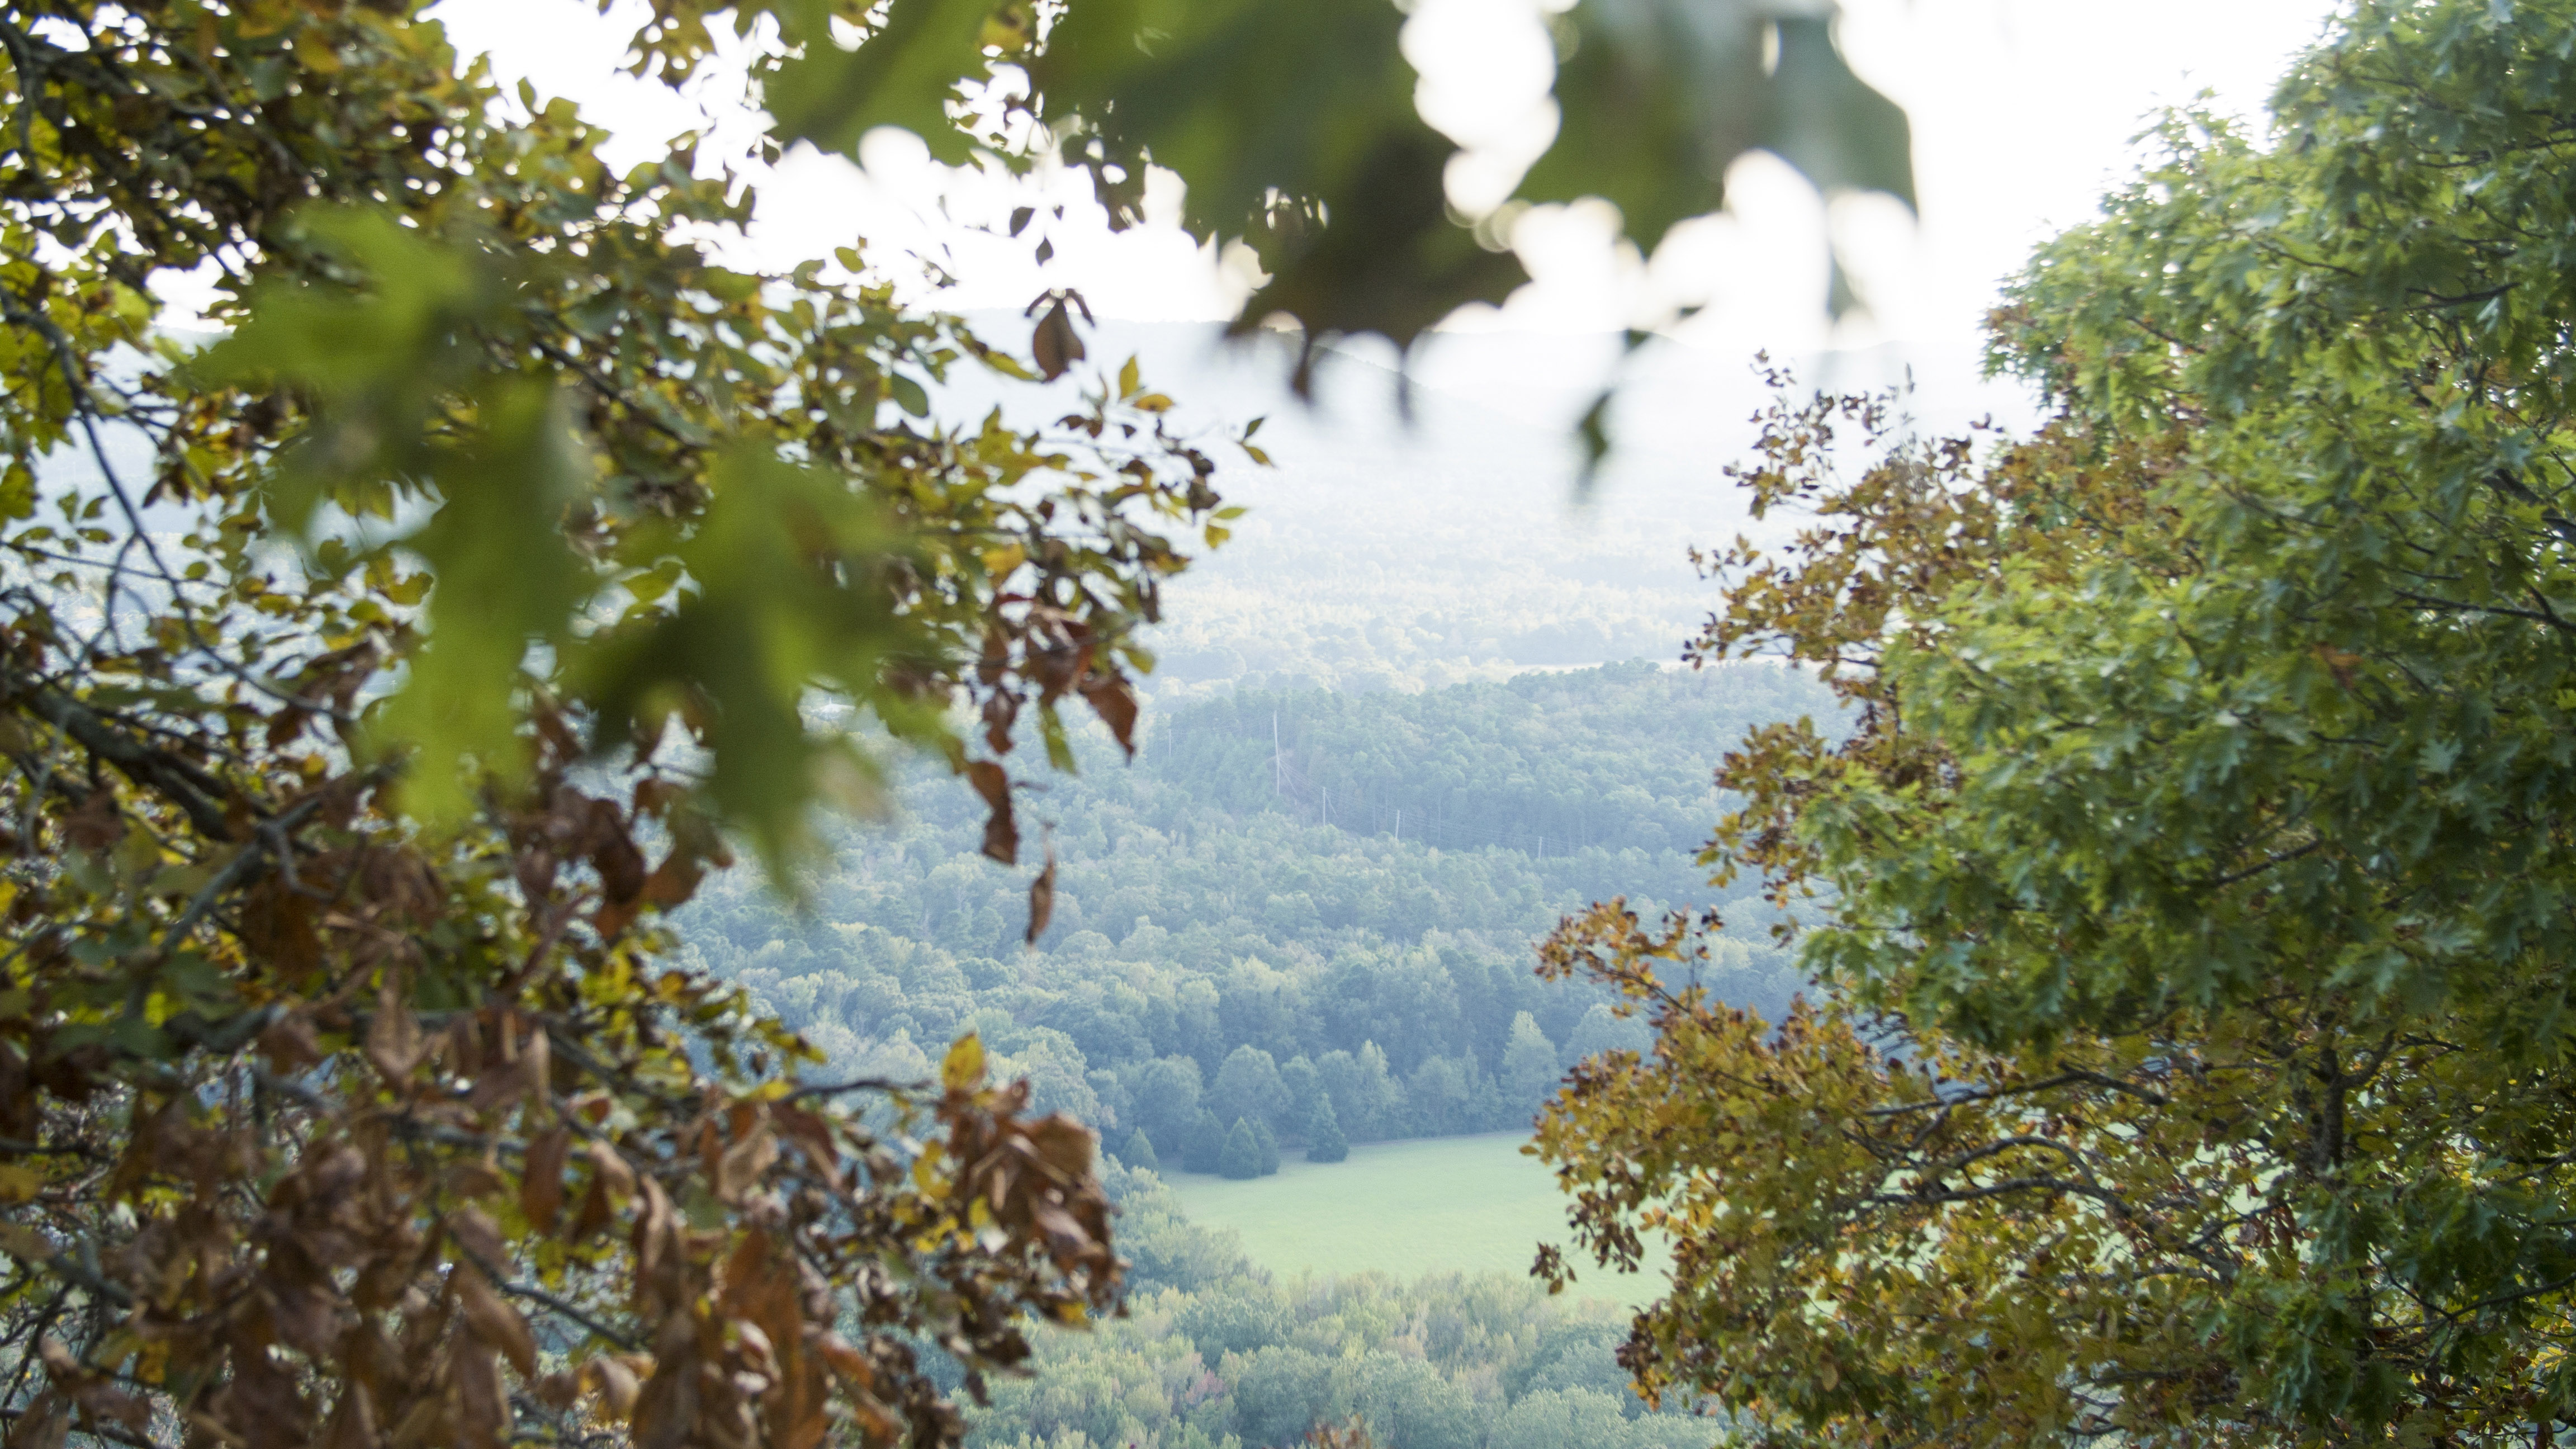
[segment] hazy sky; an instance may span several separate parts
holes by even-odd
[[[1651,313],[1659,297],[1714,301],[1687,338],[1725,352],[1894,341],[1924,360],[1965,358],[1996,282],[2050,229],[2084,218],[2104,184],[2131,164],[2130,139],[2153,109],[2212,89],[2221,108],[2253,117],[2287,58],[2317,36],[2332,4],[2313,0],[1848,0],[1842,38],[1855,67],[1906,107],[1914,122],[1922,208],[1919,226],[1890,204],[1851,200],[1830,212],[1780,163],[1751,157],[1730,177],[1736,215],[1674,237],[1648,267],[1608,249],[1604,218],[1576,212],[1539,218],[1518,236],[1538,280],[1497,315],[1459,317],[1455,325],[1529,331],[1602,331]],[[1040,269],[1026,245],[976,230],[1027,197],[1028,186],[939,171],[901,136],[879,136],[863,149],[866,167],[803,151],[765,184],[757,245],[772,265],[818,255],[865,235],[880,262],[933,254],[960,280],[944,306],[1016,309],[1045,286],[1077,286],[1100,314],[1144,320],[1227,316],[1247,281],[1167,226],[1113,236],[1096,223],[1059,229],[1054,260]],[[626,160],[650,154],[670,133],[709,122],[738,135],[747,118],[719,83],[700,107],[615,71],[623,31],[578,0],[448,0],[438,11],[465,48],[489,51],[496,73],[572,99],[615,131]],[[1504,154],[1528,140],[1547,79],[1543,48],[1533,55],[1527,0],[1422,0],[1408,44],[1435,120]],[[1839,226],[1865,262],[1874,315],[1829,338],[1819,315],[1824,227]],[[1078,221],[1087,189],[1068,176],[1036,198],[1071,201]]]

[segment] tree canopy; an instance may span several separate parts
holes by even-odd
[[[2571,1414],[2568,1097],[2576,589],[2569,516],[2576,222],[2565,183],[2576,111],[2576,6],[2361,1],[2281,84],[2267,138],[2188,113],[2166,123],[2148,168],[2091,222],[2043,247],[1994,319],[1994,360],[2045,389],[2056,418],[2023,442],[1923,444],[1871,399],[1784,401],[1743,480],[1759,506],[1813,516],[1793,543],[1712,557],[1729,599],[1698,645],[1709,658],[1776,650],[1814,665],[1859,712],[1841,741],[1797,725],[1758,732],[1720,773],[1748,802],[1720,826],[1711,863],[1756,872],[1804,915],[1814,999],[1775,1025],[1717,1008],[1687,982],[1698,921],[1645,925],[1614,902],[1566,924],[1548,967],[1619,983],[1659,1029],[1655,1047],[1583,1066],[1541,1128],[1592,1249],[1627,1259],[1650,1230],[1675,1238],[1673,1292],[1641,1316],[1623,1358],[1648,1390],[1716,1393],[1759,1443],[2554,1443]]]

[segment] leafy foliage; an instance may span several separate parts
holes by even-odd
[[[1722,772],[1747,801],[1723,826],[1712,864],[1759,869],[1784,902],[1832,892],[1803,953],[1830,989],[1773,1031],[1685,983],[1704,921],[1645,924],[1615,901],[1565,924],[1548,968],[1614,983],[1658,1028],[1653,1050],[1584,1066],[1541,1129],[1592,1249],[1620,1260],[1650,1226],[1675,1232],[1674,1293],[1641,1317],[1622,1357],[1645,1388],[1717,1392],[1758,1442],[2554,1443],[2571,1411],[2566,1119],[2570,597],[2569,139],[2576,8],[2363,2],[2283,83],[2268,147],[2199,116],[2173,118],[2154,166],[2094,223],[2044,247],[1995,321],[1997,360],[2040,381],[2061,411],[2040,437],[1999,449],[1898,444],[1866,400],[1781,407],[1747,481],[1760,506],[1811,509],[1816,524],[1785,549],[1719,555],[1731,598],[1701,643],[1712,657],[1773,648],[1817,663],[1859,711],[1841,743],[1790,726],[1760,734]]]
[[[1039,434],[928,423],[925,384],[953,366],[1020,370],[950,320],[901,312],[853,253],[771,277],[717,265],[752,204],[730,173],[687,147],[620,177],[565,104],[518,119],[410,3],[60,3],[0,12],[0,353],[0,746],[8,756],[0,850],[0,1255],[10,1443],[464,1444],[617,1431],[644,1443],[947,1442],[961,1431],[948,1391],[1027,1359],[1026,1326],[1109,1309],[1121,1281],[1086,1130],[991,1082],[975,1041],[947,1052],[936,1082],[800,1089],[801,1043],[716,981],[659,966],[651,914],[686,901],[738,832],[783,870],[819,796],[866,803],[878,770],[857,736],[808,724],[833,699],[968,776],[987,804],[986,849],[1009,860],[1018,846],[1003,755],[1024,710],[1051,741],[1070,702],[1129,735],[1134,636],[1216,505],[1207,457],[1161,434],[1134,386]],[[200,352],[156,331],[150,271],[205,267],[227,338]],[[706,38],[683,27],[639,39],[639,65],[687,73]]]

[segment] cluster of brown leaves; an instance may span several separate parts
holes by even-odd
[[[708,983],[649,969],[633,938],[603,929],[652,891],[629,815],[557,776],[490,837],[482,887],[442,875],[342,781],[231,899],[232,929],[190,943],[220,951],[237,1010],[165,1014],[155,1031],[116,1016],[100,1031],[99,990],[159,999],[192,958],[148,957],[92,968],[58,948],[75,887],[18,893],[21,913],[51,918],[0,1019],[0,1153],[18,1167],[0,1242],[15,1267],[5,1321],[41,1386],[17,1406],[10,1449],[46,1449],[70,1434],[249,1445],[498,1445],[538,1424],[617,1426],[639,1444],[815,1446],[842,1430],[870,1443],[950,1441],[960,1427],[912,1347],[934,1342],[979,1372],[1025,1359],[1024,1315],[1071,1321],[1112,1305],[1120,1277],[1087,1130],[1064,1118],[1027,1119],[1025,1087],[991,1088],[971,1038],[953,1054],[936,1091],[896,1093],[889,1137],[819,1093],[722,1069],[743,1048],[786,1059],[798,1048]],[[19,801],[75,864],[184,820],[170,802],[110,789]],[[505,879],[524,909],[473,895]],[[718,1059],[714,1078],[691,1063],[692,1042]]]

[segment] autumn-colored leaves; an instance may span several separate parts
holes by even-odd
[[[906,1340],[927,1336],[975,1367],[1019,1361],[1021,1309],[1072,1322],[1111,1306],[1120,1276],[1086,1129],[1064,1118],[1025,1119],[1025,1088],[992,1089],[972,1038],[950,1055],[939,1090],[917,1108],[943,1132],[905,1155],[824,1100],[657,1075],[648,1059],[596,1076],[549,1049],[566,1024],[508,1007],[423,1015],[391,978],[368,1008],[320,1032],[321,1059],[272,1076],[276,1060],[243,1068],[250,1090],[299,1126],[287,1143],[181,1095],[139,1113],[130,1142],[90,1187],[137,1222],[124,1242],[103,1245],[66,1216],[43,1228],[11,1224],[0,1249],[96,1306],[82,1353],[44,1337],[45,1390],[18,1414],[10,1449],[43,1449],[102,1424],[264,1449],[294,1445],[487,1446],[509,1442],[537,1423],[620,1425],[636,1445],[816,1446],[842,1432],[863,1443],[941,1442],[958,1432],[954,1412],[925,1380]],[[73,1205],[58,1180],[46,1206]]]

